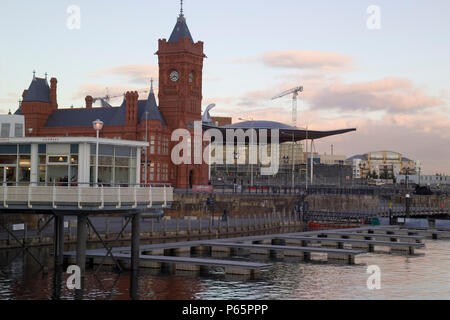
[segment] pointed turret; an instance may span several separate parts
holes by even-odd
[[[187,38],[193,43],[194,43],[193,39],[191,35],[188,27],[186,23],[186,19],[183,13],[182,1],[181,3],[181,7],[180,14],[177,20],[177,22],[173,30],[168,42],[171,43],[180,41],[182,39]]]
[[[50,97],[50,88],[46,79],[40,78],[33,76],[33,79],[27,91],[23,97],[23,101],[26,102],[40,102],[49,103],[51,102]]]
[[[153,86],[153,78],[151,81],[151,85],[150,92],[143,111],[140,116],[139,121],[152,120],[156,120],[161,121],[164,126],[168,125],[167,124],[158,107],[154,93]]]

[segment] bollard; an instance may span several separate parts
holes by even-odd
[[[9,247],[11,240],[10,233],[8,231],[7,244]],[[11,225],[7,225],[8,230],[12,230]]]
[[[43,239],[43,235],[44,231],[43,229],[39,234],[39,243],[42,243]],[[40,230],[41,227],[39,226],[38,230]],[[39,223],[40,225],[40,222]]]
[[[212,215],[209,220],[209,232],[211,235],[212,231]]]
[[[125,223],[124,217],[122,215],[121,220],[122,226],[121,230],[123,230]],[[124,230],[121,236],[123,239],[124,237],[125,230]]]
[[[110,228],[110,222],[109,217],[108,217],[105,222],[106,226],[105,227],[105,234],[107,239],[109,238]]]
[[[26,244],[27,242],[27,223],[24,223],[24,228],[23,239],[23,243]]]
[[[191,233],[191,218],[189,215],[187,223],[187,234],[190,235]]]
[[[280,228],[284,227],[283,226],[283,223],[281,213],[280,211],[278,214],[278,223]]]

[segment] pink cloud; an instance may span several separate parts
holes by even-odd
[[[331,69],[343,67],[347,67],[353,64],[354,58],[348,55],[332,52],[297,50],[286,50],[284,51],[271,51],[264,53],[261,59],[264,64],[271,67],[291,68],[306,69],[329,68]]]
[[[157,65],[145,64],[133,64],[131,65],[123,65],[105,69],[99,70],[91,74],[92,77],[102,77],[112,75],[124,77],[128,79],[133,82],[143,83],[149,83],[152,76],[154,80],[157,80],[159,74],[159,70]]]
[[[240,58],[232,60],[235,63],[241,63],[245,64],[250,63],[260,62],[269,67],[280,68],[300,69],[305,70],[305,69],[322,70],[327,72],[340,70],[341,71],[351,68],[354,62],[354,58],[348,55],[334,52],[298,50],[284,50],[282,51],[268,51],[257,57]]]
[[[384,110],[388,112],[413,112],[442,105],[443,103],[442,99],[428,95],[408,80],[401,78],[385,78],[379,80],[355,83],[346,83],[339,81],[317,88],[313,88],[308,94],[306,89],[304,94],[311,104],[313,108],[349,110],[356,110],[375,111]]]

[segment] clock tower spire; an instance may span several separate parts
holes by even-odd
[[[201,121],[202,83],[203,61],[206,56],[203,51],[203,41],[194,42],[186,22],[186,19],[183,12],[183,3],[181,0],[181,10],[175,26],[168,41],[164,39],[159,40],[157,53],[159,66],[159,91],[158,95],[161,112],[166,120],[168,125],[171,130],[175,130],[181,128],[188,129],[193,128],[193,121]],[[208,173],[207,164],[205,169],[205,164],[201,165],[183,165],[177,166],[177,187],[182,188],[188,188],[195,184],[207,183],[208,177]]]

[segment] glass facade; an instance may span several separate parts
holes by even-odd
[[[136,148],[117,146],[99,145],[98,168],[98,183],[106,186],[114,184],[114,183],[123,185],[136,184]],[[94,181],[96,154],[96,145],[92,143],[91,148],[91,172],[90,170],[91,181]]]
[[[91,143],[84,144],[85,147],[82,156],[79,152],[81,145],[75,144],[54,143],[52,144],[38,143],[32,148],[31,144],[10,144],[0,144],[0,183],[4,185],[27,185],[31,183],[36,183],[40,185],[76,186],[80,183],[86,184],[94,182],[96,154],[96,145]],[[139,182],[136,177],[137,147],[129,147],[109,145],[99,145],[98,170],[98,179],[99,183],[106,186],[119,184],[124,185],[133,185]],[[83,164],[82,168],[78,167]]]
[[[5,145],[4,148],[0,148],[0,176],[2,184],[12,185],[18,182],[23,182],[28,178],[29,182],[30,154],[28,148],[23,148],[24,146],[19,147],[18,145]],[[19,154],[19,149],[22,149],[22,151],[28,151],[28,153]]]

